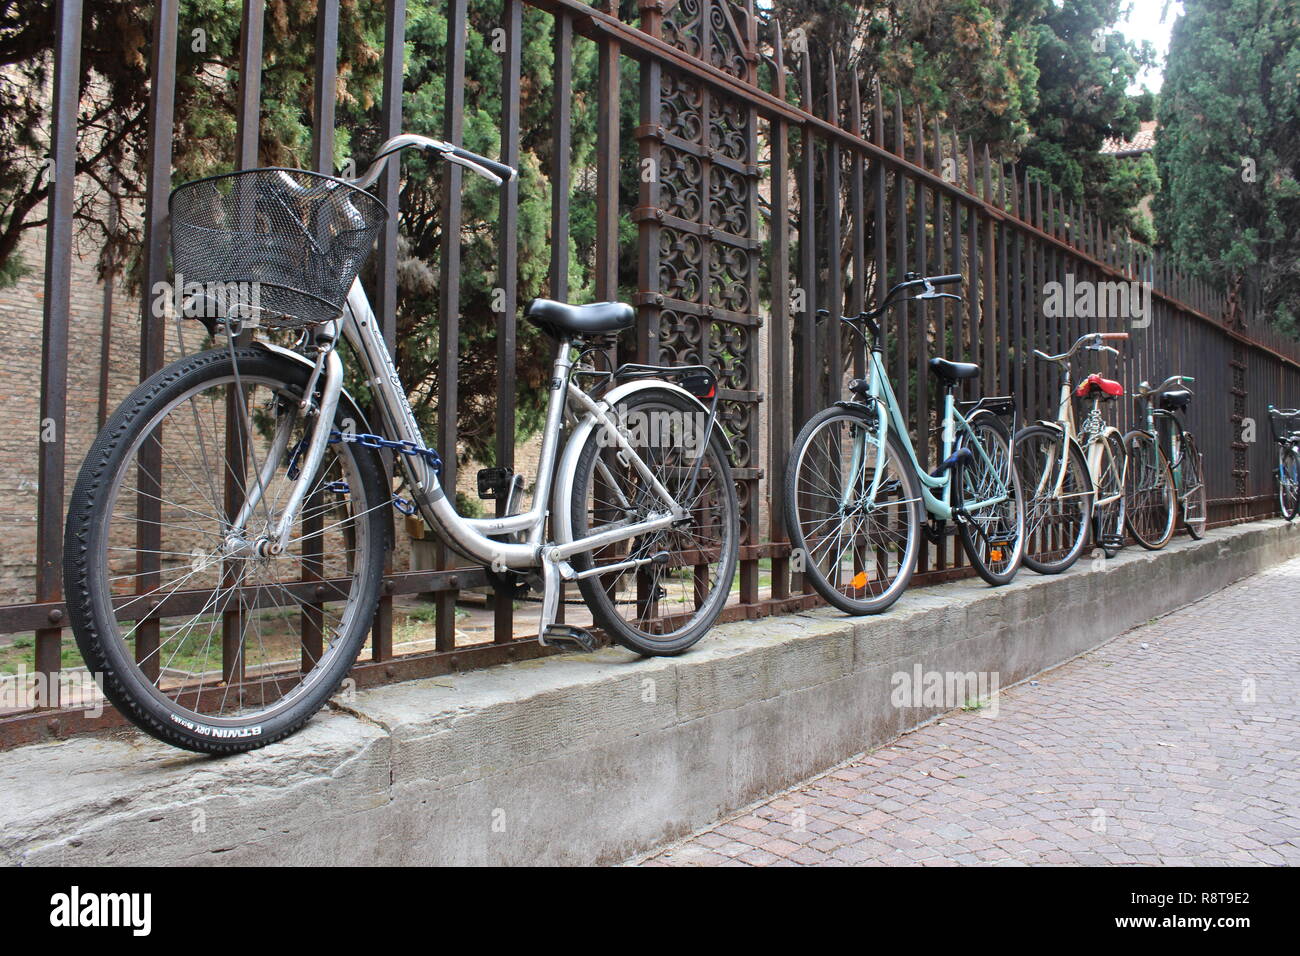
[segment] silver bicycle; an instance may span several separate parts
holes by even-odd
[[[555,356],[531,505],[518,475],[494,475],[507,504],[504,517],[463,517],[440,481],[441,459],[425,442],[358,275],[387,211],[367,189],[402,149],[417,148],[501,184],[514,169],[448,143],[406,133],[384,143],[369,170],[353,181],[283,168],[242,171],[179,186],[170,200],[177,315],[205,321],[217,347],[184,357],[144,381],[110,417],[80,469],[66,524],[64,574],[71,626],[86,662],[111,701],[134,723],[165,742],[200,752],[225,753],[261,747],[299,729],[339,686],[367,641],[392,540],[393,505],[419,512],[448,548],[486,567],[494,581],[541,589],[540,642],[592,650],[598,641],[590,629],[555,622],[564,583],[576,583],[597,627],[620,644],[646,655],[680,654],[710,630],[731,593],[740,527],[727,438],[717,423],[718,383],[707,367],[670,368],[630,365],[598,372],[592,356],[635,320],[632,307],[615,302],[581,306],[536,299],[524,313],[555,340]],[[345,388],[343,341],[368,390],[373,424]],[[396,496],[382,456],[397,460],[413,503]]]

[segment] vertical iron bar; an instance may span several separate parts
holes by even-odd
[[[398,237],[400,165],[396,159],[389,163],[377,185],[377,193],[390,212],[378,238],[376,269],[377,286],[374,299],[377,319],[387,347],[396,360],[397,349],[396,336]],[[402,132],[402,112],[406,15],[406,0],[388,0],[386,7],[383,64],[383,89],[381,105],[381,138],[386,139]],[[393,569],[391,549],[385,556],[385,583],[371,626],[371,660],[388,661],[393,655],[393,599],[387,578]],[[391,478],[391,455],[383,457],[386,478]],[[389,519],[395,524],[399,521],[395,510],[389,509]],[[394,526],[394,540],[400,531]]]
[[[771,304],[769,389],[769,481],[770,537],[775,545],[788,540],[785,524],[784,495],[780,483],[785,473],[792,437],[791,409],[789,384],[791,343],[790,330],[790,251],[788,174],[789,167],[788,122],[780,117],[771,119],[770,131],[771,143]],[[784,102],[787,95],[782,32],[779,21],[774,21],[772,88],[776,97]],[[772,559],[772,598],[783,599],[790,595],[789,560],[784,550],[777,550]]]
[[[248,169],[258,166],[260,119],[260,97],[264,25],[264,0],[244,0],[241,27],[239,82],[237,93],[236,141],[236,169]],[[241,419],[240,403],[233,387],[226,389],[224,454],[226,466],[223,482],[223,504],[227,519],[233,522],[243,505],[247,449],[242,430],[236,425]],[[229,602],[222,616],[222,636],[223,660],[234,661],[238,655],[238,647],[245,629],[245,612],[243,600]],[[231,559],[223,562],[223,587],[234,587],[239,581],[239,561]]]
[[[73,214],[76,168],[82,9],[81,0],[59,0],[57,5],[52,108],[51,161],[46,245],[38,463],[36,598],[38,602],[59,601],[62,596],[61,558],[65,468],[68,319],[71,301]],[[62,632],[60,627],[39,628],[35,635],[35,669],[45,689],[35,700],[38,707],[58,707]],[[51,624],[62,620],[51,615]]]
[[[313,125],[311,147],[311,160],[315,171],[333,175],[336,170],[334,156],[335,105],[339,30],[339,0],[325,0],[318,6],[314,52],[315,82],[313,93]],[[321,497],[317,492],[305,500],[303,514],[301,577],[305,582],[321,578],[324,544],[322,530],[324,522],[320,507]],[[301,657],[303,670],[312,669],[322,655],[324,647],[324,618],[322,605],[315,602],[303,603],[300,616]],[[230,667],[233,653],[242,666],[243,656],[233,642],[227,641],[222,655]]]
[[[798,370],[796,396],[795,427],[800,428],[817,410],[815,406],[816,387],[816,337],[817,281],[815,182],[815,143],[811,124],[805,124],[801,131],[801,155],[799,191],[800,201],[800,224],[799,228],[800,260],[799,278],[804,308],[799,318],[796,360]],[[811,115],[813,106],[812,93],[811,59],[806,51],[801,62],[801,108]]]
[[[442,452],[442,486],[454,502],[456,496],[459,337],[461,260],[462,190],[462,167],[447,162],[444,166],[442,202],[443,220],[440,271],[440,293],[438,351],[438,446]],[[460,145],[463,137],[465,60],[467,33],[467,0],[450,0],[447,17],[448,39],[445,79],[443,140]],[[435,647],[442,652],[455,649],[457,590],[442,590],[435,597]],[[454,557],[441,543],[436,550],[436,565],[441,571],[453,567]]]
[[[513,472],[515,461],[515,409],[518,290],[518,182],[517,178],[504,184],[500,194],[498,247],[500,256],[498,280],[502,293],[502,311],[498,318],[497,347],[497,367],[500,378],[496,414],[496,464]],[[521,119],[520,88],[522,53],[522,0],[504,0],[503,19],[506,33],[502,64],[501,94],[503,106],[500,149],[501,162],[518,169],[520,161],[520,133]],[[513,596],[508,589],[497,588],[494,597],[494,641],[501,644],[513,639],[514,613]],[[499,494],[496,504],[496,516],[505,517],[507,500]]]
[[[571,14],[562,12],[556,16],[554,23],[554,97],[552,117],[553,154],[551,176],[552,187],[550,289],[552,298],[564,302],[568,296],[568,243],[570,231],[570,195],[573,22]]]
[[[151,290],[167,277],[167,198],[171,177],[171,168],[178,16],[178,0],[160,0],[155,7],[152,37],[145,223],[144,228],[145,263],[144,290]],[[139,493],[137,500],[137,581],[141,594],[157,587],[160,581],[161,448],[153,441],[138,454]],[[164,356],[164,327],[147,298],[142,302],[141,325],[141,379],[146,378],[162,367]],[[153,618],[141,622],[137,628],[135,654],[146,676],[153,680],[158,674],[159,619]]]

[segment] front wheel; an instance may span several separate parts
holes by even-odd
[[[71,626],[84,659],[110,701],[137,726],[163,741],[202,753],[234,753],[266,745],[295,731],[320,709],[351,668],[370,628],[381,584],[390,500],[377,451],[348,443],[330,444],[316,474],[299,473],[300,450],[316,422],[300,411],[312,368],[256,347],[205,351],[176,361],[141,384],[111,416],[86,457],[71,497],[64,540],[64,580]],[[271,548],[270,532],[295,482],[308,482],[308,493],[283,549]],[[249,496],[256,504],[243,522],[232,522]],[[333,425],[342,429],[342,405]]]
[[[1060,429],[1034,424],[1017,432],[1013,443],[1015,458],[1025,496],[1025,549],[1023,563],[1039,574],[1056,574],[1065,571],[1076,562],[1086,543],[1091,520],[1093,489],[1086,461],[1077,444],[1065,437]],[[1069,447],[1063,463],[1063,443]]]
[[[850,615],[876,614],[890,607],[906,589],[917,563],[921,538],[921,495],[919,483],[897,437],[890,431],[881,450],[877,420],[865,412],[836,406],[823,410],[807,422],[794,441],[786,471],[784,492],[787,528],[795,555],[794,564],[801,567],[804,578],[829,604]]]
[[[991,585],[998,586],[1011,582],[1021,564],[1025,543],[1025,517],[1021,478],[1014,464],[1009,430],[995,415],[985,413],[974,416],[969,424],[970,431],[962,434],[961,445],[971,450],[971,461],[958,466],[960,475],[957,491],[960,500],[958,526],[964,548],[978,574]]]
[[[1125,436],[1125,449],[1127,453],[1127,472],[1125,488],[1126,510],[1126,523],[1129,531],[1141,546],[1149,550],[1159,550],[1166,546],[1173,534],[1177,515],[1177,499],[1170,467],[1154,436],[1145,431],[1135,430]]]
[[[739,508],[725,445],[717,428],[708,429],[708,416],[697,403],[668,388],[655,388],[633,392],[615,405],[610,413],[654,476],[690,516],[670,528],[613,543],[575,556],[571,564],[580,573],[608,566],[612,570],[579,579],[580,590],[596,624],[615,642],[646,656],[680,654],[702,638],[714,624],[731,594],[740,538]],[[590,434],[578,460],[571,493],[572,534],[575,540],[645,519],[653,512],[666,510],[665,501],[615,443],[599,427]]]
[[[1094,480],[1093,534],[1094,542],[1108,558],[1113,558],[1123,546],[1125,533],[1125,477],[1127,465],[1123,439],[1116,430],[1109,430],[1091,440],[1088,446],[1088,456]]]

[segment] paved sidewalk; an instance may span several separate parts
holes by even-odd
[[[1300,864],[1300,563],[1297,558],[1126,634],[1073,662],[1000,694],[996,716],[960,710],[726,821],[648,856],[643,865],[1028,864]]]

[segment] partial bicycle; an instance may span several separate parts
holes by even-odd
[[[1292,521],[1300,509],[1300,409],[1279,408],[1269,405],[1268,410],[1274,441],[1277,448],[1278,462],[1276,474],[1280,512],[1286,521]]]
[[[934,357],[928,367],[942,388],[941,461],[929,471],[914,447],[886,368],[881,319],[903,295],[919,301],[961,297],[935,288],[963,282],[961,274],[924,277],[910,272],[889,291],[877,308],[840,320],[862,340],[867,349],[868,375],[848,383],[852,399],[840,401],[810,418],[795,439],[789,456],[784,487],[787,528],[807,582],[834,607],[853,615],[880,613],[897,601],[915,572],[923,533],[942,543],[954,525],[974,569],[991,585],[1005,584],[1015,576],[1023,550],[1024,513],[1019,475],[1012,464],[1011,433],[1003,418],[1014,420],[1015,402],[1007,396],[960,403],[954,396],[959,383],[978,378],[980,366]]]
[[[717,420],[718,383],[708,367],[627,366],[599,373],[585,358],[590,344],[634,325],[634,309],[622,303],[574,305],[539,298],[525,316],[550,335],[555,352],[532,502],[525,508],[520,476],[490,476],[507,500],[504,517],[465,517],[441,481],[441,458],[426,445],[376,318],[357,275],[388,212],[368,189],[403,150],[417,149],[502,185],[516,170],[447,142],[404,133],[385,142],[363,176],[345,179],[293,169],[246,170],[183,184],[169,197],[174,271],[196,297],[215,347],[180,358],[143,382],[112,414],[87,455],[72,494],[65,532],[64,577],[71,626],[82,654],[110,701],[138,727],[177,747],[209,753],[244,751],[281,739],[303,725],[341,684],[365,643],[378,602],[392,536],[394,506],[419,513],[449,549],[487,568],[493,581],[542,591],[538,638],[544,644],[592,650],[593,631],[556,621],[563,584],[576,584],[598,629],[641,655],[672,655],[688,649],[712,627],[730,594],[737,560],[739,520],[727,439]],[[373,421],[344,386],[345,355],[367,385]],[[396,497],[383,456],[396,459],[412,501]],[[223,295],[230,289],[253,289],[252,297]]]

